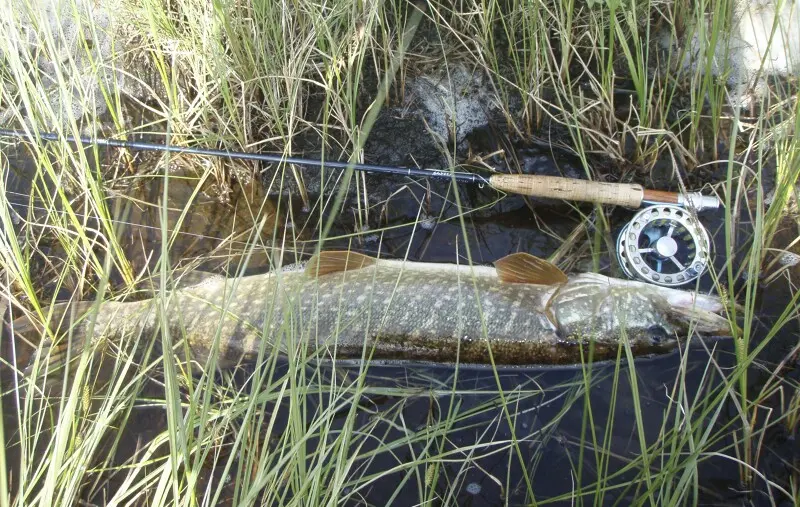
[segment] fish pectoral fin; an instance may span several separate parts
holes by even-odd
[[[509,283],[523,283],[545,285],[563,284],[568,281],[567,276],[555,265],[545,260],[523,252],[507,255],[494,263],[498,277],[502,282]]]
[[[305,269],[305,275],[315,278],[324,275],[337,272],[342,272],[355,270],[374,265],[377,259],[360,253],[349,251],[325,251],[314,255],[308,262]]]

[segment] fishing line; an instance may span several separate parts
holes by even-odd
[[[438,179],[490,187],[502,192],[538,197],[616,205],[634,208],[661,203],[693,208],[697,211],[704,209],[714,209],[720,207],[720,200],[714,196],[705,196],[699,193],[678,193],[645,189],[639,184],[609,183],[553,176],[495,173],[487,177],[475,173],[455,171],[451,168],[444,170],[432,170],[302,158],[288,156],[182,146],[107,138],[62,136],[49,132],[30,133],[22,130],[0,129],[0,137],[9,137],[34,141],[57,141],[62,139],[70,144],[137,150],[199,155],[282,164],[291,164],[318,168],[349,169],[369,173]]]

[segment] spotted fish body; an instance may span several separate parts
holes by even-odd
[[[581,274],[568,278],[554,266],[526,254],[515,254],[496,262],[496,267],[419,263],[376,259],[349,252],[324,252],[311,260],[303,271],[297,267],[267,274],[236,278],[211,277],[201,283],[171,292],[163,305],[173,342],[184,338],[194,361],[203,366],[215,350],[217,365],[224,368],[254,361],[261,346],[284,353],[303,349],[322,358],[416,360],[452,363],[539,364],[578,363],[589,354],[589,343],[594,342],[593,359],[616,356],[619,344],[627,340],[637,355],[670,349],[689,334],[690,325],[699,332],[719,335],[729,333],[728,320],[718,315],[723,307],[716,298],[593,274]],[[134,332],[155,333],[159,320],[154,299],[140,302],[106,302],[96,316],[94,330],[109,340]]]

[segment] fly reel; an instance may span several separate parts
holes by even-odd
[[[617,254],[620,265],[628,277],[662,286],[673,287],[684,285],[698,278],[707,270],[710,256],[710,241],[707,231],[687,209],[675,205],[663,204],[649,207],[638,212],[619,234],[617,242]]]

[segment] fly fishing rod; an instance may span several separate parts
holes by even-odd
[[[486,185],[500,191],[528,196],[614,205],[635,208],[657,204],[668,204],[692,208],[697,211],[719,208],[720,202],[715,196],[705,196],[698,192],[685,194],[645,189],[639,184],[608,183],[553,176],[509,174],[496,174],[487,176],[466,172],[395,167],[378,165],[319,160],[285,156],[203,148],[199,148],[107,138],[98,138],[63,136],[67,142],[78,145],[95,145],[105,147],[199,155],[275,163],[284,163],[310,167],[349,169],[370,173],[452,180],[460,183]],[[32,134],[22,130],[0,129],[0,136],[34,140],[57,141],[60,136],[55,133],[43,132]]]
[[[626,276],[658,285],[673,287],[690,283],[706,271],[710,262],[710,241],[707,231],[692,212],[718,208],[721,203],[717,197],[704,195],[698,192],[684,194],[646,189],[637,184],[607,183],[560,177],[535,175],[495,174],[488,177],[473,173],[443,170],[432,170],[318,160],[286,156],[190,147],[106,138],[98,138],[63,136],[66,141],[73,144],[210,156],[275,163],[285,163],[311,167],[357,170],[370,173],[441,179],[470,184],[486,185],[501,191],[529,196],[617,205],[632,208],[643,207],[621,231],[617,243],[617,257]],[[34,140],[57,141],[60,136],[55,133],[30,134],[21,130],[0,129],[0,136]]]

